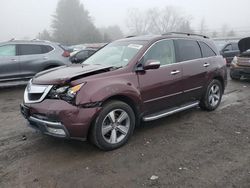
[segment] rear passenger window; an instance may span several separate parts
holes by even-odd
[[[19,55],[32,55],[39,54],[43,54],[43,49],[41,45],[34,45],[26,44],[23,44],[19,45]]]
[[[201,51],[197,41],[189,40],[185,40],[179,39],[174,42],[176,42],[176,46],[178,54],[178,61],[186,61],[191,60],[198,59],[202,57]]]
[[[209,57],[216,56],[216,54],[208,45],[203,42],[199,42],[202,52],[203,57]]]
[[[172,40],[163,40],[158,42],[151,47],[145,55],[144,58],[144,63],[149,60],[155,60],[160,61],[162,67],[162,65],[172,64],[176,62],[175,58],[175,54],[174,45]]]

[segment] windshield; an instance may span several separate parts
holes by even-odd
[[[104,66],[123,67],[127,65],[131,60],[136,55],[146,42],[147,41],[120,41],[109,44],[102,49],[97,52],[92,56],[85,61],[84,60],[84,64],[99,64]]]

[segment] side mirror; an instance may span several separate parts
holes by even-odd
[[[160,67],[160,61],[156,60],[148,60],[148,62],[147,60],[143,66],[143,68],[144,70],[157,69]]]

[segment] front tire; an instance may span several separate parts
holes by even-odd
[[[135,116],[134,112],[131,107],[127,104],[123,102],[119,101],[110,101],[104,105],[101,111],[95,120],[91,131],[91,139],[92,143],[101,149],[107,151],[116,149],[124,145],[128,141],[130,137],[133,133],[135,125]]]
[[[200,105],[201,109],[209,111],[212,111],[216,109],[219,105],[221,101],[222,97],[223,90],[222,89],[222,85],[220,81],[215,79],[213,80],[212,80],[208,86],[204,95],[200,102]]]

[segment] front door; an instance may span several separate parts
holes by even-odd
[[[149,60],[153,60],[160,61],[161,65],[159,69],[149,70],[142,72],[138,72],[138,77],[141,94],[142,99],[144,104],[144,115],[148,115],[154,113],[179,105],[181,100],[182,90],[182,84],[181,86],[182,78],[182,68],[180,64],[176,64],[175,51],[173,40],[162,40],[155,43],[146,53],[141,60],[142,64]]]
[[[8,44],[6,45],[0,46],[0,81],[8,81],[18,79],[20,78],[20,68],[18,56],[16,56],[16,45],[12,44]]]

